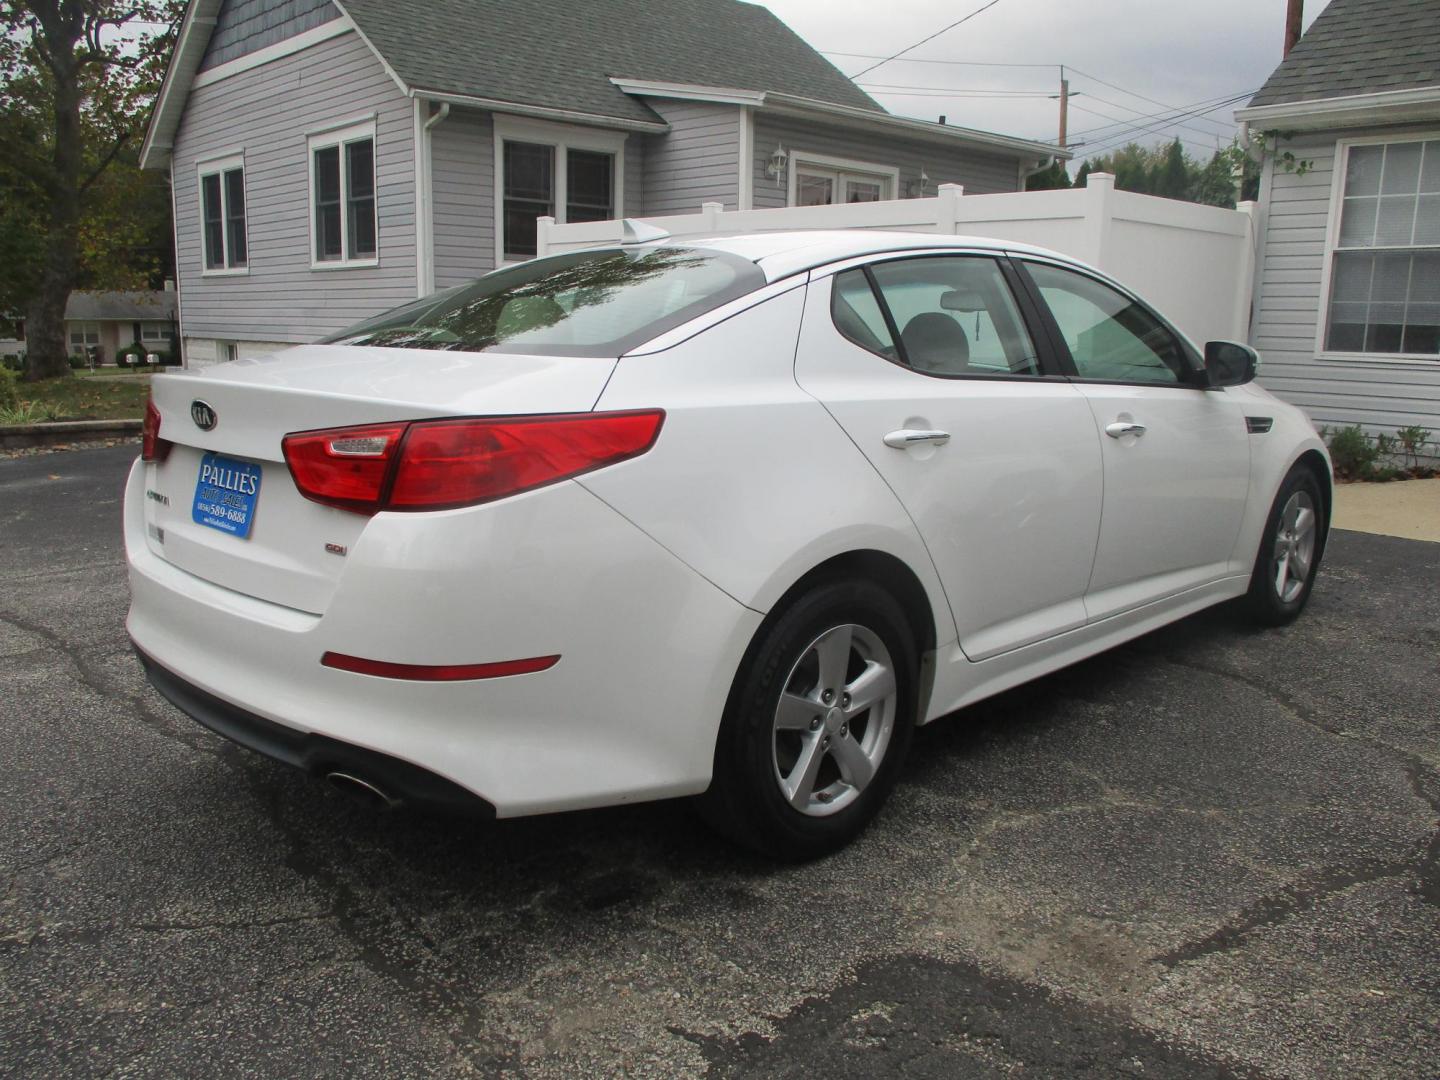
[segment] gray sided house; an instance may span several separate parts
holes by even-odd
[[[697,212],[705,201],[736,209],[933,196],[940,183],[959,183],[970,193],[1022,191],[1026,174],[1064,155],[1053,146],[980,131],[891,116],[764,8],[731,0],[587,0],[580,4],[541,0],[518,6],[498,0],[191,0],[145,141],[141,164],[171,172],[185,362],[201,364],[313,340],[386,308],[535,254],[537,218],[570,222]]]
[[[1252,342],[1263,354],[1262,383],[1306,410],[1321,426],[1360,425],[1374,435],[1417,424],[1440,436],[1440,0],[1333,0],[1237,118],[1266,139]]]

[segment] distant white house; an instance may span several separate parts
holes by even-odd
[[[1269,133],[1260,194],[1260,234],[1251,341],[1263,353],[1262,382],[1327,426],[1359,424],[1375,434],[1418,424],[1440,435],[1440,3],[1435,0],[1333,0],[1238,117],[1254,135]]]
[[[200,364],[314,340],[376,312],[536,253],[538,218],[570,223],[694,210],[707,201],[735,210],[934,197],[940,183],[961,183],[969,193],[1022,191],[1026,175],[1068,154],[1046,143],[890,115],[765,8],[733,0],[654,3],[647,0],[480,0],[443,4],[407,0],[191,0],[141,151],[143,166],[170,170],[176,213],[176,245],[186,363]]]

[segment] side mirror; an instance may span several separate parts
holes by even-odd
[[[1205,385],[1212,387],[1239,386],[1255,379],[1259,361],[1258,353],[1248,345],[1229,341],[1209,341],[1205,347]]]

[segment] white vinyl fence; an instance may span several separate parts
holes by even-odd
[[[941,185],[936,197],[843,205],[727,211],[718,203],[705,203],[699,213],[641,219],[680,238],[777,231],[854,228],[975,236],[1038,245],[1078,258],[1135,289],[1199,344],[1211,339],[1247,340],[1255,253],[1254,203],[1242,203],[1236,211],[1114,190],[1113,176],[1094,172],[1083,189],[964,196],[959,185]],[[540,256],[620,242],[624,223],[615,220],[564,225],[542,216],[539,231]]]

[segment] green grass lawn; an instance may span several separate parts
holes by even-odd
[[[21,408],[35,414],[25,419],[42,420],[68,420],[142,418],[150,381],[149,375],[136,375],[113,379],[91,379],[72,375],[35,383],[19,382],[15,387]]]

